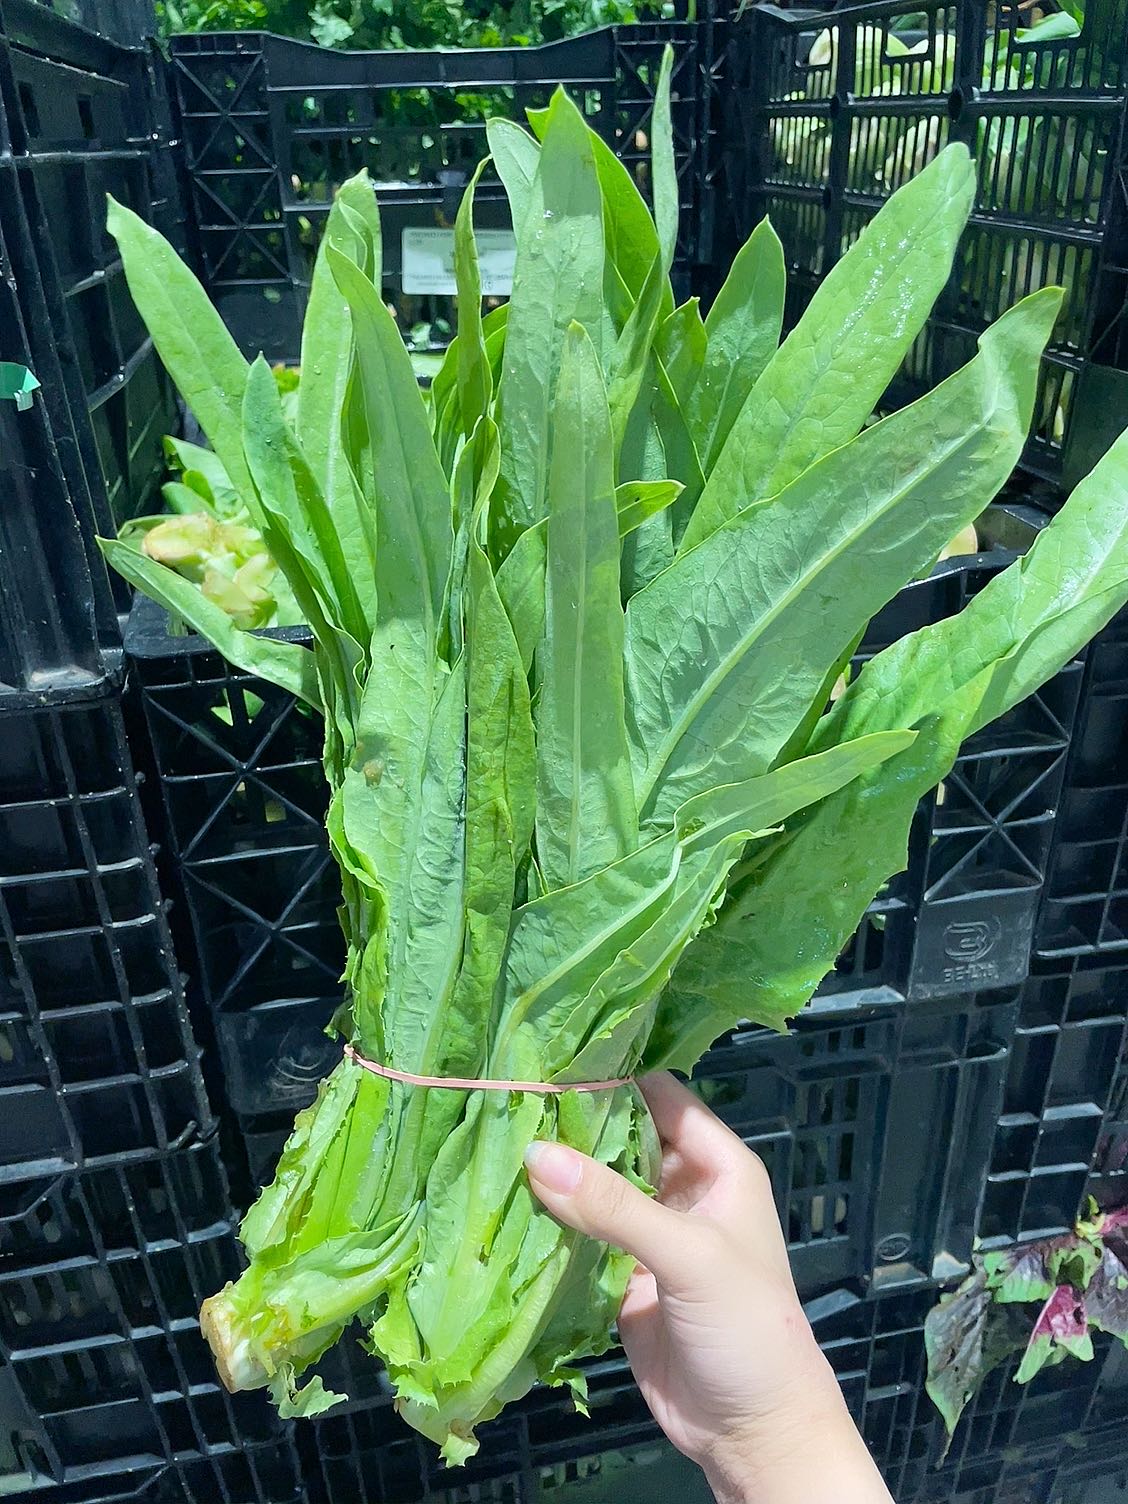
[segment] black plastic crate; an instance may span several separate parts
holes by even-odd
[[[0,1181],[41,1178],[72,1166],[110,1164],[125,1156],[178,1147],[210,1132],[212,1120],[138,797],[117,687],[108,682],[92,695],[1,713],[0,761]]]
[[[231,1220],[230,1193],[216,1137],[173,1151],[15,1181],[0,1181],[0,1274],[41,1266],[45,1259],[69,1263],[93,1259],[112,1260],[195,1240]]]
[[[400,248],[404,229],[452,227],[461,194],[477,162],[487,154],[484,125],[487,114],[506,114],[523,121],[526,107],[546,105],[556,83],[565,83],[593,125],[647,188],[646,138],[662,48],[669,41],[676,51],[672,109],[683,222],[676,271],[684,293],[699,286],[711,242],[711,183],[709,157],[721,53],[713,45],[723,21],[643,23],[604,29],[539,47],[343,53],[268,34],[228,33],[176,36],[170,46],[205,285],[237,340],[249,352],[264,351],[271,360],[296,360],[301,324],[317,242],[336,186],[365,165],[375,179],[383,220],[385,288],[406,335],[421,347],[441,347],[452,333],[452,298],[446,293],[403,292]],[[490,174],[477,193],[482,229],[508,229],[508,207],[500,182]]]
[[[944,1426],[925,1390],[926,1362],[922,1324],[940,1292],[931,1290],[885,1300],[857,1302],[833,1295],[808,1307],[819,1342],[835,1370],[852,1413],[898,1504],[945,1504],[965,1496],[1001,1502],[1024,1498],[1032,1480],[1046,1482],[1080,1455],[1122,1457],[1123,1419],[1128,1410],[1128,1352],[1103,1334],[1094,1334],[1094,1358],[1089,1364],[1071,1361],[1043,1370],[1027,1386],[1013,1383],[1019,1360],[1017,1355],[994,1371],[964,1411],[946,1459]]]
[[[155,7],[151,0],[55,0],[48,8],[91,31],[124,45],[142,44],[155,35],[157,28]],[[47,4],[49,0],[40,0],[40,3]]]
[[[307,1466],[324,1504],[385,1504],[419,1504],[425,1500],[445,1504],[524,1504],[554,1496],[611,1500],[623,1498],[630,1473],[630,1497],[657,1503],[670,1497],[671,1484],[703,1504],[711,1497],[700,1473],[661,1438],[620,1352],[605,1359],[583,1365],[591,1393],[590,1418],[580,1415],[564,1391],[539,1388],[498,1420],[478,1428],[482,1450],[455,1474],[444,1467],[435,1448],[408,1430],[388,1401],[335,1412],[315,1422],[300,1439]]]
[[[1128,1015],[1128,971],[1080,960],[1072,964],[1037,963],[1024,988],[978,1226],[980,1245],[990,1248],[1068,1231],[1093,1197],[1106,1210],[1128,1203],[1128,1061],[1125,1026]]]
[[[1073,662],[1035,694],[965,743],[955,766],[938,791],[922,799],[910,833],[908,868],[887,883],[816,995],[816,1006],[837,1008],[907,998],[915,1002],[1016,984],[1026,976],[1081,680],[1081,663]],[[990,508],[979,525],[991,550],[970,560],[951,560],[926,579],[906,587],[870,624],[855,666],[906,634],[956,613],[1029,542],[1038,523],[1024,507]]]
[[[64,1350],[91,1348],[158,1326],[169,1328],[196,1320],[201,1302],[239,1274],[238,1244],[233,1223],[222,1219],[223,1205],[215,1207],[213,1225],[182,1240],[164,1240],[137,1250],[115,1250],[88,1257],[57,1258],[47,1245],[41,1249],[39,1262],[23,1267],[0,1266],[0,1356],[21,1374],[31,1373]],[[85,1404],[90,1394],[82,1392],[71,1398]],[[52,1400],[59,1391],[51,1385]]]
[[[229,1227],[209,1239],[157,1249],[142,1257],[112,1261],[72,1262],[16,1275],[5,1281],[6,1312],[0,1346],[0,1429],[11,1440],[13,1455],[5,1469],[21,1493],[39,1483],[69,1484],[91,1474],[119,1472],[134,1459],[168,1459],[285,1441],[292,1428],[280,1420],[264,1391],[230,1396],[218,1381],[210,1351],[199,1330],[197,1312],[200,1301],[237,1272],[236,1240]],[[51,1340],[66,1330],[76,1334],[71,1341]]]
[[[289,1426],[280,1421],[264,1393],[230,1396],[221,1386],[197,1322],[200,1303],[240,1271],[240,1253],[224,1175],[213,1143],[55,1181],[19,1207],[0,1201],[0,1401],[0,1489],[34,1497],[96,1500],[133,1492],[129,1476],[162,1499],[178,1480],[245,1479],[222,1497],[287,1501],[298,1493]],[[172,1471],[150,1465],[160,1459],[177,1465]]]
[[[0,702],[22,692],[42,693],[45,689],[96,683],[104,674],[90,567],[76,515],[73,510],[39,394],[26,411],[19,411],[13,402],[0,400],[0,481],[5,499],[0,507]],[[11,290],[5,274],[0,278],[0,321],[13,317]],[[103,637],[112,640],[108,612],[102,618]],[[5,263],[3,233],[0,227],[0,271]]]
[[[641,1504],[670,1504],[674,1499],[690,1504],[708,1504],[713,1497],[700,1470],[660,1439],[650,1443],[614,1448],[570,1462],[544,1466],[467,1486],[465,1493],[456,1486],[439,1487],[424,1497],[449,1504],[530,1504],[534,1501],[561,1500],[566,1504],[616,1504],[627,1496]],[[1115,1472],[1119,1458],[1114,1455],[1082,1468],[1072,1461],[1057,1468],[1038,1460],[1033,1471],[1011,1464],[998,1468],[994,1482],[983,1488],[934,1494],[936,1504],[1121,1504],[1128,1495],[1128,1475]],[[381,1496],[366,1490],[352,1497],[374,1499]],[[906,1504],[926,1504],[922,1497]]]
[[[313,1101],[318,1085],[342,1058],[343,1042],[325,1031],[340,1002],[338,998],[285,999],[214,1019],[215,1036],[222,1069],[221,1089],[229,1109],[225,1123],[224,1140],[236,1203],[246,1208],[273,1176],[280,1154],[291,1132],[296,1113]]]
[[[526,1504],[557,1498],[572,1503],[616,1504],[626,1496],[640,1504],[667,1504],[676,1497],[690,1504],[708,1504],[712,1497],[700,1470],[680,1455],[650,1423],[640,1422],[637,1438],[588,1425],[572,1411],[566,1428],[570,1439],[558,1461],[537,1457],[521,1422],[510,1422],[504,1435],[498,1435],[498,1423],[481,1429],[482,1451],[453,1477],[426,1445],[417,1442],[386,1412],[367,1411],[330,1417],[314,1423],[315,1442],[304,1440],[308,1469],[316,1481],[316,1496],[331,1504],[382,1504],[394,1500],[400,1504]],[[580,1441],[570,1435],[573,1429],[580,1430]]]
[[[1123,612],[1091,643],[1065,778],[1055,840],[1038,926],[1036,950],[1046,957],[1128,952],[1128,613]]]
[[[902,399],[932,385],[973,354],[976,335],[1004,309],[1036,286],[1063,281],[1070,293],[1043,365],[1040,395],[1024,464],[1054,481],[1076,472],[1072,443],[1091,449],[1090,421],[1107,405],[1108,366],[1124,371],[1128,357],[1128,325],[1124,318],[1128,273],[1125,106],[1128,95],[1128,44],[1123,11],[1114,4],[1089,4],[1080,37],[1055,41],[1017,39],[1015,33],[1029,24],[1028,7],[1010,3],[989,7],[972,0],[880,0],[823,14],[754,6],[739,24],[730,49],[726,172],[739,230],[745,235],[763,214],[770,214],[789,256],[790,318],[794,322],[819,280],[851,244],[885,198],[949,140],[967,143],[980,171],[975,209],[957,253],[954,274],[925,333],[911,351],[897,389]]]
[[[71,1468],[63,1478],[53,1479],[35,1467],[26,1471],[27,1487],[19,1489],[20,1504],[136,1504],[199,1504],[203,1500],[222,1500],[224,1504],[304,1504],[307,1497],[293,1441],[287,1438],[256,1445],[217,1445],[202,1453],[185,1452],[166,1462],[141,1454],[110,1467]]]
[[[149,816],[165,830],[168,884],[181,900],[174,907],[180,953],[191,958],[190,997],[199,1027],[215,1043],[226,1104],[239,1122],[231,1138],[236,1166],[250,1171],[252,1188],[267,1176],[294,1118],[340,1055],[340,1046],[323,1032],[339,1002],[345,948],[338,920],[339,880],[325,837],[326,786],[321,765],[321,722],[279,689],[229,666],[197,637],[170,638],[164,611],[139,595],[127,630],[132,680],[140,700],[155,774]],[[302,629],[287,629],[282,635],[302,640]],[[240,1188],[244,1199],[250,1190],[244,1176]]]
[[[198,637],[169,637],[165,612],[139,595],[127,631],[132,679],[139,688],[161,792],[168,850],[179,865],[194,929],[196,977],[208,1007],[217,1014],[235,1013],[278,1000],[338,996],[345,949],[335,911],[340,901],[339,881],[327,848],[324,825],[328,796],[321,764],[322,723],[285,692],[227,664]],[[308,641],[303,629],[289,629],[281,635]]]
[[[112,532],[120,521],[148,509],[164,471],[163,434],[177,429],[175,394],[129,297],[120,259],[104,227],[107,191],[177,239],[180,215],[170,161],[170,124],[155,52],[148,46],[124,46],[82,28],[33,0],[5,0],[0,19],[0,194],[15,291],[28,333],[29,364],[43,385],[42,394],[75,513],[85,531],[92,574],[105,595],[105,572],[91,540],[95,531]]]
[[[757,1030],[714,1048],[693,1075],[695,1090],[763,1158],[771,1175],[794,1275],[803,1294],[851,1283],[858,1289],[882,1290],[951,1276],[968,1268],[1018,1012],[1018,995],[1003,992],[928,1007],[883,1009],[843,1023],[804,1019],[785,1037]]]

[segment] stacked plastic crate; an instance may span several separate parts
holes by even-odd
[[[0,13],[0,312],[9,395],[0,400],[0,1236],[0,1492],[24,1500],[193,1499],[212,1491],[232,1502],[283,1504],[301,1494],[293,1442],[267,1406],[233,1401],[220,1390],[195,1322],[199,1299],[238,1269],[233,1211],[138,794],[122,702],[121,652],[110,588],[92,547],[93,530],[108,513],[107,498],[131,495],[154,465],[149,436],[164,379],[133,325],[122,278],[100,230],[103,189],[152,208],[151,132],[140,125],[151,58],[75,28],[46,9],[6,1]],[[149,365],[152,385],[133,386]]]
[[[441,263],[462,193],[478,161],[486,155],[485,120],[494,113],[522,120],[526,109],[546,105],[556,84],[569,86],[588,118],[645,185],[650,115],[662,47],[669,41],[676,50],[673,114],[683,222],[675,273],[684,288],[697,283],[709,253],[711,114],[715,100],[712,22],[670,21],[610,27],[541,46],[348,54],[272,35],[240,32],[176,36],[171,45],[172,74],[183,130],[185,158],[204,280],[240,345],[273,360],[296,361],[314,254],[336,187],[364,166],[373,178],[383,216],[383,284],[410,345],[420,350],[443,348],[453,330],[453,289]],[[476,221],[483,234],[483,282],[500,300],[512,271],[512,244],[506,262],[507,200],[497,175],[487,173],[476,194]]]
[[[1055,486],[1072,481],[1100,443],[1099,423],[1111,441],[1128,382],[1125,247],[1128,219],[1124,154],[1125,100],[1128,84],[1124,9],[1118,0],[1089,0],[1080,23],[1063,14],[1031,28],[1029,6],[1007,3],[988,8],[958,0],[930,0],[918,7],[883,0],[869,7],[839,6],[833,17],[761,7],[733,50],[724,141],[730,193],[741,232],[769,213],[789,257],[790,318],[794,321],[817,284],[891,193],[949,141],[966,143],[976,162],[979,184],[972,216],[935,315],[908,358],[895,397],[911,397],[971,357],[978,334],[1004,309],[1038,285],[1065,284],[1069,294],[1048,349],[1024,468]]]

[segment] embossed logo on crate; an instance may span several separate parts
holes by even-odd
[[[944,949],[947,956],[964,963],[971,963],[983,960],[993,948],[1001,932],[1001,923],[996,919],[957,922],[949,924],[944,933]]]

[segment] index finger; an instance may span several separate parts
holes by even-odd
[[[638,1083],[652,1115],[663,1149],[676,1153],[687,1168],[712,1175],[745,1161],[750,1152],[739,1136],[731,1130],[689,1089],[667,1072],[657,1072],[641,1078]]]
[[[787,1252],[770,1176],[762,1160],[691,1091],[666,1073],[644,1077],[639,1083],[650,1108],[663,1145],[662,1199],[676,1208],[708,1216],[736,1235],[742,1247],[757,1253],[788,1286],[791,1281]]]

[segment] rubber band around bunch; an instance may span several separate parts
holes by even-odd
[[[635,1079],[631,1076],[592,1082],[568,1082],[556,1083],[427,1076],[399,1070],[364,1057],[352,1044],[347,1044],[344,1053],[356,1065],[378,1076],[404,1084],[428,1088],[467,1091],[495,1091],[552,1095],[562,1095],[569,1092],[594,1093],[632,1084]]]

